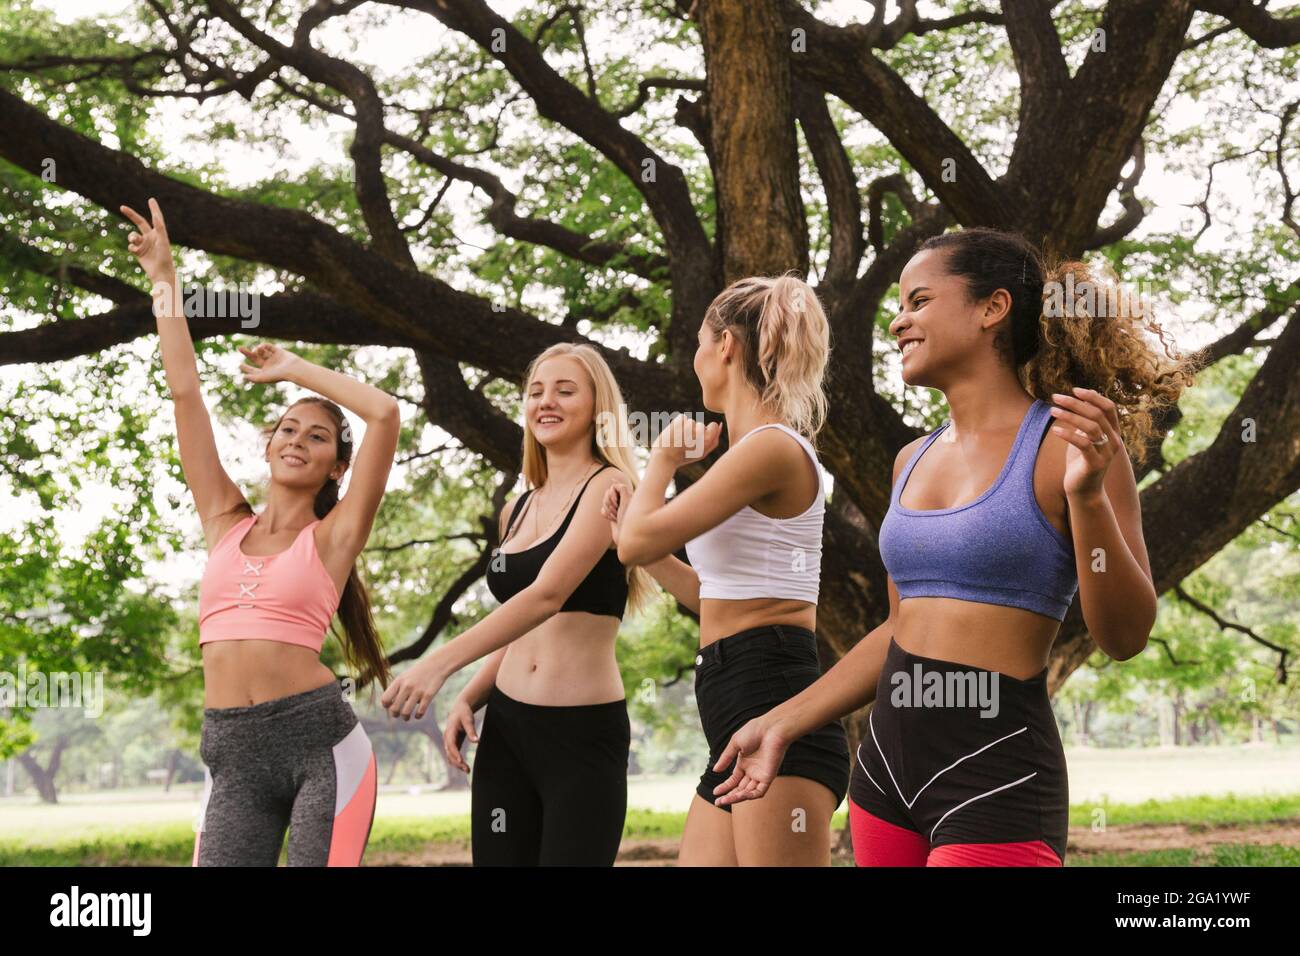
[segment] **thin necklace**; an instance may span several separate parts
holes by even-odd
[[[575,496],[578,488],[583,478],[588,477],[584,471],[583,477],[576,481],[573,485],[562,511],[567,511]],[[539,518],[541,509],[540,506],[534,512],[534,533],[536,542],[540,544],[540,535]],[[529,508],[538,495],[534,494],[533,498],[529,502]]]

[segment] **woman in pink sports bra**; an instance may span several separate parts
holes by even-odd
[[[333,673],[318,659],[326,632],[337,612],[346,659],[364,680],[388,681],[387,662],[354,563],[370,532],[394,456],[400,425],[398,403],[377,388],[315,365],[273,344],[240,349],[248,359],[240,368],[249,382],[289,382],[321,394],[301,398],[287,409],[270,432],[264,455],[271,469],[265,509],[256,515],[220,462],[200,384],[163,215],[155,199],[148,200],[152,223],[125,205],[120,210],[137,226],[127,242],[152,283],[163,363],[175,413],[182,467],[202,522],[209,558],[200,586],[200,635],[205,683],[201,752],[205,782],[193,856],[195,866],[251,865],[276,866],[288,827],[288,863],[292,866],[357,866],[369,837],[377,789],[372,746]],[[366,421],[366,437],[353,458],[352,430],[339,405],[347,407]],[[350,466],[353,473],[347,495],[339,499],[339,482]]]

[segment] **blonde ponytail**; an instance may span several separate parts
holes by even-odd
[[[736,281],[715,298],[704,317],[716,340],[728,327],[742,343],[744,375],[759,393],[761,404],[793,429],[813,441],[826,420],[827,402],[823,386],[830,350],[829,323],[814,290],[793,272],[776,277],[755,276]]]

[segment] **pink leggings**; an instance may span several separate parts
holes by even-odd
[[[849,804],[850,825],[856,865],[860,867],[899,866],[1062,866],[1062,861],[1044,841],[977,844],[949,844],[931,848],[928,840],[921,833],[886,822],[863,809],[850,799]]]

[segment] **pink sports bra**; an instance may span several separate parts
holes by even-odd
[[[199,618],[200,645],[217,640],[268,640],[309,647],[319,652],[341,596],[319,557],[313,535],[318,519],[302,529],[289,549],[272,555],[246,556],[239,547],[258,516],[250,514],[226,533],[210,554],[200,585]]]

